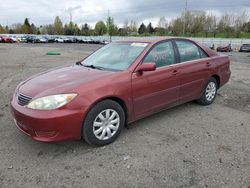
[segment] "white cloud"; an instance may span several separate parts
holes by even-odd
[[[169,20],[179,15],[184,9],[185,5],[185,1],[181,0],[153,0],[155,1],[147,0],[107,0],[22,0],[24,1],[16,0],[10,0],[0,3],[0,24],[6,25],[7,20],[9,24],[18,23],[22,23],[26,17],[30,19],[31,22],[37,25],[48,24],[53,23],[55,16],[59,16],[64,23],[68,23],[70,17],[69,12],[72,11],[73,21],[79,24],[88,23],[93,26],[97,20],[106,20],[108,13],[108,8],[110,11],[110,15],[114,18],[116,23],[121,26],[123,25],[125,19],[134,20],[139,24],[143,21],[147,24],[150,20],[154,26],[156,26],[160,17],[165,16]],[[208,1],[194,0],[188,0],[188,9],[193,10],[203,10],[219,16],[224,12],[234,12],[236,13],[241,11],[250,9],[250,0],[237,0],[239,1],[231,0],[224,1],[212,0]]]

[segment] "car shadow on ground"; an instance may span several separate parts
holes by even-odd
[[[83,140],[75,141],[67,141],[51,143],[46,143],[35,141],[20,132],[19,139],[21,139],[23,150],[34,154],[38,157],[47,158],[52,158],[72,156],[72,154],[79,155],[83,155],[93,151],[99,147],[92,146],[88,144]],[[123,143],[129,143],[133,138],[136,139],[138,133],[147,130],[149,131],[155,129],[155,121],[161,122],[168,121],[169,118],[175,117],[179,114],[187,112],[191,108],[197,108],[202,107],[194,102],[190,102],[168,109],[167,109],[137,121],[130,124],[125,128],[123,130],[121,134],[115,142],[109,145],[103,147],[112,147],[110,148],[116,147],[113,145],[119,145]]]

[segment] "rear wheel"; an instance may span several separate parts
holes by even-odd
[[[112,100],[104,100],[95,105],[90,111],[87,116],[84,122],[83,129],[83,136],[86,142],[92,145],[99,146],[105,145],[110,143],[114,141],[119,135],[125,123],[125,114],[123,108],[116,102]]]
[[[217,93],[218,85],[217,80],[213,77],[211,77],[208,82],[205,88],[201,97],[197,102],[203,105],[208,105],[212,104],[216,97]]]

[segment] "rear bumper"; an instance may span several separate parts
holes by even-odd
[[[250,52],[250,49],[241,49],[238,51],[243,52]]]
[[[68,140],[77,140],[81,139],[81,134],[82,124],[84,116],[82,112],[79,110],[61,109],[45,111],[39,110],[33,110],[23,106],[18,105],[13,99],[11,102],[11,112],[14,118],[15,123],[18,129],[35,140],[45,142],[52,142]]]

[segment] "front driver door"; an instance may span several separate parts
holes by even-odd
[[[142,63],[155,62],[157,67],[155,71],[144,72],[141,74],[136,73],[136,72],[132,74],[132,90],[134,110],[135,118],[137,119],[142,117],[146,115],[175,104],[179,101],[179,90],[180,81],[178,71],[172,65],[176,63],[176,60],[173,46],[171,41],[165,41],[167,42],[162,42],[153,47],[149,53],[147,54]]]

